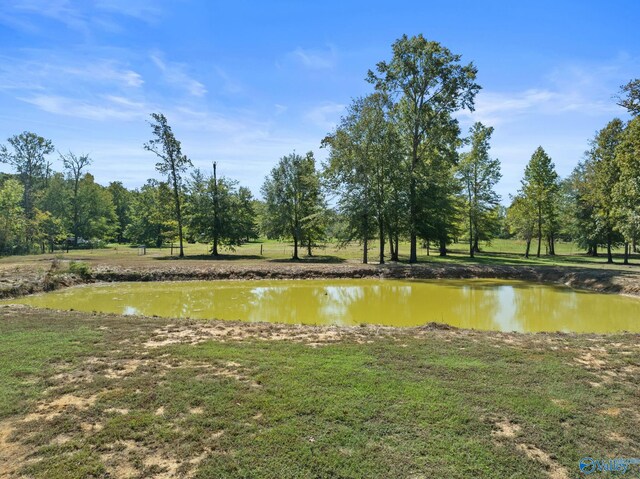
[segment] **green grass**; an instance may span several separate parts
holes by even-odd
[[[153,349],[144,345],[170,320],[2,308],[0,330],[0,423],[12,427],[11,443],[23,455],[22,472],[35,478],[125,477],[122,466],[134,477],[187,473],[200,478],[469,478],[539,478],[558,468],[577,478],[580,457],[634,457],[640,444],[640,387],[637,381],[640,359],[637,335],[614,336],[517,335],[448,331],[399,331],[379,335],[369,328],[346,329],[340,341],[311,347],[322,339],[266,341],[271,326],[241,326],[251,331],[243,340],[233,339],[235,324],[207,323],[212,332],[227,328],[224,341],[202,338],[198,344],[169,344]],[[51,404],[66,396],[95,400],[56,410],[55,418],[24,421],[26,413],[43,415],[53,410]],[[173,323],[174,337],[197,337],[203,326],[196,322]],[[547,454],[552,466],[526,456],[521,445],[533,446]],[[495,435],[504,420],[519,428],[513,437]],[[585,366],[576,359],[596,358],[605,362]],[[279,327],[278,334],[301,329]],[[323,330],[309,329],[311,338]]]
[[[533,254],[528,258],[524,257],[525,245],[524,241],[512,239],[506,240],[497,239],[488,244],[481,244],[482,253],[477,253],[475,258],[469,258],[467,243],[455,243],[448,246],[448,256],[440,257],[437,250],[418,248],[418,260],[422,263],[445,264],[467,264],[557,266],[625,270],[637,268],[640,264],[640,253],[631,254],[630,265],[623,265],[623,250],[614,248],[614,265],[606,264],[606,252],[602,249],[598,257],[587,256],[575,243],[558,242],[556,246],[557,255],[553,256],[544,255],[544,247],[540,259]],[[128,267],[152,266],[162,267],[166,260],[177,258],[178,249],[174,248],[172,257],[170,248],[147,248],[147,254],[143,256],[138,254],[138,250],[135,246],[110,244],[108,248],[96,250],[72,250],[68,253],[60,252],[53,254],[5,257],[0,259],[0,269],[20,268],[26,264],[45,270],[44,262],[56,258],[64,260],[86,262],[90,265],[105,264]],[[213,258],[210,254],[210,245],[202,244],[184,244],[186,260],[194,262],[186,264],[201,264],[210,262],[243,265],[289,262],[293,251],[292,243],[270,240],[251,241],[232,250],[222,249],[219,258]],[[342,247],[334,242],[327,242],[313,249],[313,257],[306,257],[306,248],[300,248],[301,263],[325,263],[362,262],[362,247],[355,243]],[[400,245],[399,257],[401,262],[407,262],[409,255],[409,244],[403,241]],[[377,259],[377,244],[374,240],[370,243],[369,261],[375,263]],[[531,251],[535,254],[535,244]]]

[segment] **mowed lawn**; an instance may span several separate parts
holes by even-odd
[[[607,269],[630,271],[640,271],[640,253],[630,254],[630,265],[623,265],[623,249],[614,248],[614,265],[606,264],[606,250],[600,250],[598,257],[587,256],[575,243],[557,242],[555,256],[545,255],[544,244],[541,258],[535,257],[536,245],[532,244],[530,258],[524,258],[525,242],[517,239],[495,239],[489,244],[481,244],[482,251],[473,258],[469,257],[467,244],[462,242],[449,245],[447,257],[440,257],[436,248],[428,250],[421,246],[418,250],[418,262],[426,264],[472,264],[530,266],[552,266],[557,267]],[[136,245],[112,244],[108,248],[72,250],[68,253],[56,250],[54,254],[41,254],[0,258],[0,274],[14,279],[26,268],[39,270],[44,273],[50,268],[52,259],[87,262],[91,266],[102,265],[125,268],[169,268],[176,264],[171,261],[178,258],[178,247],[146,248],[146,254],[142,255]],[[185,260],[181,265],[209,265],[218,264],[241,267],[291,262],[293,243],[263,239],[246,243],[233,249],[221,248],[219,257],[210,256],[210,244],[184,244]],[[312,257],[307,256],[307,247],[299,247],[300,260],[295,264],[323,263],[330,264],[347,263],[360,263],[362,259],[362,246],[356,243],[341,245],[335,242],[325,242],[314,248]],[[370,241],[368,253],[369,263],[378,263],[377,241]],[[400,263],[407,263],[409,255],[409,244],[401,241],[399,252]],[[388,262],[389,256],[387,247],[386,258]]]
[[[636,335],[600,336],[506,334],[434,329],[393,330],[368,327],[345,329],[189,321],[62,312],[2,306],[0,320],[0,477],[70,478],[181,477],[220,478],[578,478],[580,458],[637,457],[640,452],[640,337]]]

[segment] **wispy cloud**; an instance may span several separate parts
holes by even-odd
[[[119,32],[123,30],[116,20],[118,16],[125,16],[148,23],[155,23],[162,15],[162,9],[157,2],[149,0],[99,0],[92,2],[79,2],[68,0],[21,0],[19,1],[4,1],[0,13],[0,22],[12,28],[33,33],[47,31],[35,20],[39,18],[57,22],[72,30],[89,36],[95,28],[112,32]]]
[[[187,91],[191,95],[199,97],[204,96],[207,92],[207,91],[204,85],[187,74],[186,70],[187,68],[185,64],[166,61],[163,57],[163,54],[159,52],[155,52],[150,55],[150,57],[153,62],[162,73],[166,82],[177,87]]]
[[[336,125],[342,113],[344,112],[346,105],[340,103],[326,102],[311,109],[305,114],[305,118],[313,124],[326,130],[327,132],[333,129]]]
[[[125,89],[136,89],[142,86],[144,82],[142,75],[115,60],[103,59],[98,59],[87,62],[80,62],[73,58],[52,55],[50,51],[35,51],[24,53],[20,57],[0,56],[0,90],[68,90],[77,94],[79,86],[89,86],[118,90]]]
[[[331,69],[336,65],[337,55],[335,49],[331,47],[322,50],[314,49],[305,49],[298,47],[287,55],[295,61],[295,62],[309,69],[317,70],[324,69]]]
[[[142,118],[150,111],[149,107],[143,103],[136,102],[125,98],[114,96],[104,96],[95,98],[92,100],[82,100],[75,98],[56,95],[51,95],[41,94],[19,99],[25,102],[36,106],[46,112],[59,115],[85,119],[102,121],[111,120],[120,120],[129,121]]]
[[[462,117],[480,121],[494,126],[535,115],[540,116],[558,116],[567,113],[579,113],[584,116],[617,115],[624,114],[611,98],[617,91],[622,78],[630,78],[639,62],[624,55],[605,63],[594,65],[566,64],[555,69],[540,80],[543,86],[514,92],[482,91],[477,95],[475,113],[464,113]]]
[[[94,3],[96,9],[112,13],[130,17],[150,23],[153,23],[162,17],[163,11],[158,0],[99,0]]]

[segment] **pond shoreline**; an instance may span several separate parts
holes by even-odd
[[[572,267],[542,266],[521,266],[466,264],[418,264],[412,265],[402,264],[368,265],[353,263],[334,264],[285,262],[281,263],[267,262],[260,264],[234,264],[228,261],[200,265],[188,260],[168,260],[159,265],[140,265],[135,268],[103,263],[91,264],[89,273],[83,276],[71,273],[62,265],[53,263],[47,273],[24,268],[5,273],[0,286],[0,299],[6,299],[78,285],[99,282],[133,282],[197,280],[320,279],[346,278],[355,279],[369,278],[388,279],[489,279],[520,280],[568,286],[572,288],[604,293],[640,296],[640,272],[633,271]]]

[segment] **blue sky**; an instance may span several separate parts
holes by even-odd
[[[237,179],[257,194],[265,176],[280,157],[294,150],[302,153],[312,149],[321,160],[327,153],[319,148],[320,140],[333,128],[351,99],[371,92],[363,78],[378,61],[390,59],[392,42],[403,34],[419,34],[439,42],[478,66],[481,87],[475,112],[458,115],[464,131],[476,120],[495,127],[491,153],[502,161],[503,177],[498,189],[505,199],[518,188],[524,167],[536,147],[541,144],[554,160],[559,174],[566,176],[580,159],[594,133],[614,117],[627,118],[612,98],[623,83],[640,76],[640,36],[637,30],[640,1],[588,2],[406,1],[394,6],[391,2],[332,0],[320,2],[291,1],[121,0],[0,0],[0,141],[27,129],[51,139],[58,150],[90,154],[94,160],[91,170],[101,183],[119,179],[128,187],[138,187],[148,178],[157,176],[154,157],[141,147],[150,138],[149,113],[163,111],[186,152],[196,166],[206,169],[217,160],[221,173]]]

